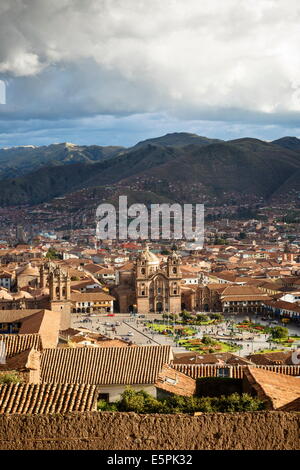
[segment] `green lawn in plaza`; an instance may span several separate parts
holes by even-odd
[[[216,353],[235,352],[242,348],[239,346],[232,345],[228,343],[220,341],[212,340],[211,344],[207,344],[202,342],[202,340],[198,339],[179,339],[178,342],[179,345],[182,346],[191,351],[199,352],[203,354]]]
[[[279,349],[273,348],[275,349],[264,349],[257,351],[255,351],[255,354],[262,354],[269,353],[282,352],[286,351],[282,348],[283,349]]]
[[[248,322],[244,321],[245,322],[240,322],[236,324],[234,324],[234,328],[238,331],[242,333],[243,331],[247,331],[253,333],[262,334],[266,334],[270,333],[271,329],[270,327],[267,327],[261,324],[257,323]]]
[[[162,334],[165,333],[171,335],[177,334],[181,334],[183,336],[192,336],[196,334],[196,330],[193,328],[189,326],[183,326],[183,324],[181,329],[177,327],[181,325],[175,325],[169,324],[147,323],[146,326],[154,331],[155,331]]]
[[[290,347],[295,346],[299,341],[300,343],[300,337],[296,335],[297,336],[290,336],[286,338],[274,339],[270,339],[271,342],[278,344],[285,347]]]

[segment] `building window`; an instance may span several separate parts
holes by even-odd
[[[230,369],[228,368],[219,368],[218,371],[218,377],[230,377]]]

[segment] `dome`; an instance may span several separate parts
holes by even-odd
[[[140,259],[142,260],[142,259],[146,261],[148,264],[153,265],[158,265],[160,262],[157,256],[149,250],[149,249],[148,245],[145,250],[141,253]]]
[[[31,296],[35,298],[43,298],[41,297],[49,296],[49,288],[45,287],[44,288],[40,288],[34,289],[30,291]]]
[[[0,300],[2,299],[9,300],[13,300],[13,298],[11,294],[6,290],[5,289],[1,289],[0,292]]]
[[[26,291],[20,290],[19,292],[13,295],[14,299],[28,298],[32,299],[33,298],[31,294],[30,293]]]
[[[39,272],[38,268],[32,266],[31,263],[28,263],[25,267],[20,270],[18,274],[20,275],[20,274],[28,276],[39,276]]]

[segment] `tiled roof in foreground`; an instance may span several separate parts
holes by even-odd
[[[6,357],[9,358],[20,353],[25,351],[29,349],[41,350],[42,346],[40,334],[2,334],[0,337],[0,342],[4,342]]]
[[[229,369],[229,376],[233,378],[237,378],[242,379],[244,375],[244,372],[247,366],[243,365],[230,365],[226,364],[222,365],[216,364],[172,364],[172,367],[178,371],[183,373],[195,379],[203,377],[219,377],[219,370]],[[300,376],[300,365],[254,365],[250,368],[257,368],[282,374],[293,376]]]
[[[267,370],[263,370],[260,368],[247,367],[244,373],[249,385],[255,390],[257,397],[265,401],[266,401],[271,409],[277,409],[286,405],[289,405],[300,397],[300,382],[299,378],[277,373]]]
[[[96,407],[97,389],[97,385],[73,384],[28,384],[16,383],[7,385],[0,385],[0,414],[42,414],[91,411],[95,411]]]
[[[280,408],[279,409],[283,411],[296,411],[300,412],[300,397],[295,400],[286,404]]]
[[[117,347],[99,348],[92,347],[74,348],[67,348],[45,349],[42,354],[41,361],[41,381],[51,383],[80,383],[106,385],[115,384],[154,384],[164,364],[169,364],[171,360],[171,346],[138,346],[131,348],[121,348]]]

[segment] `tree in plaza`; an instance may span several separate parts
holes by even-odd
[[[186,321],[191,319],[192,317],[190,313],[186,310],[184,310],[179,314],[183,321]]]
[[[203,336],[202,341],[203,344],[207,345],[211,345],[215,344],[215,339],[214,341],[211,337],[207,336]]]
[[[197,314],[196,316],[196,320],[199,322],[204,322],[210,319],[209,318],[207,315],[203,314]]]
[[[287,328],[282,326],[277,326],[271,329],[271,337],[274,339],[282,339],[288,337],[288,335],[289,333]]]
[[[170,315],[172,315],[172,320],[175,322],[177,322],[179,318],[179,315],[176,313]]]
[[[210,315],[209,315],[212,320],[224,321],[222,320],[224,320],[224,316],[220,313],[210,313]]]

